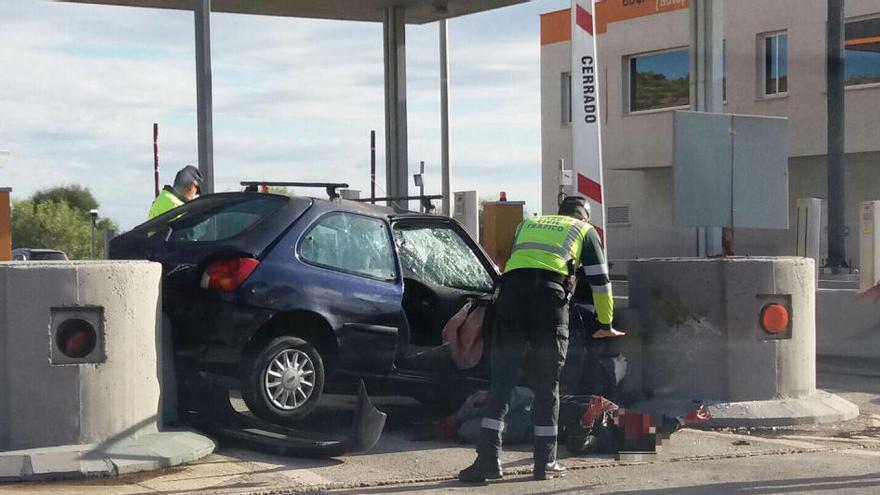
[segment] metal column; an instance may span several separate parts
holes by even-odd
[[[405,10],[401,7],[390,7],[385,10],[384,23],[385,97],[386,164],[386,192],[388,197],[408,197],[408,158],[407,135],[406,84]],[[399,205],[406,208],[405,202]]]
[[[449,73],[448,50],[447,19],[441,19],[439,23],[440,74],[441,122],[441,165],[442,203],[442,215],[452,216],[450,199],[451,189],[450,169],[449,116]]]
[[[723,112],[723,50],[724,28],[723,18],[724,0],[695,0],[690,3],[690,85],[691,109],[695,111],[718,113]],[[697,251],[699,256],[712,256],[722,254],[722,229],[718,227],[698,227],[697,232]]]
[[[195,31],[197,102],[198,136],[198,153],[199,161],[198,166],[203,178],[201,189],[202,194],[214,193],[213,152],[212,98],[211,46],[210,23],[211,0],[196,0],[194,12],[195,24]]]
[[[844,79],[844,0],[828,0],[827,11],[828,15],[827,28],[827,133],[828,241],[828,257],[827,266],[835,269],[847,266],[846,259],[845,177],[845,102]]]

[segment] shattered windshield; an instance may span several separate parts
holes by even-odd
[[[401,265],[405,277],[415,279],[425,283],[463,290],[486,292],[493,290],[493,279],[470,247],[457,232],[447,226],[395,226],[394,231],[400,254]]]

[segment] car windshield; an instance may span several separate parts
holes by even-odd
[[[469,245],[455,230],[448,226],[419,226],[399,225],[394,228],[395,237],[399,248],[401,264],[405,277],[414,279],[427,283],[456,289],[486,292],[491,291],[494,286],[492,277]]]

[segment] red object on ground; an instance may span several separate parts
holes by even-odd
[[[456,438],[458,430],[458,423],[455,415],[452,415],[441,418],[438,424],[439,436],[442,438]]]
[[[618,409],[618,406],[614,403],[600,396],[594,396],[590,401],[588,408],[584,413],[581,418],[582,425],[589,428],[593,426],[597,420],[607,413]]]
[[[702,404],[696,408],[688,413],[684,417],[684,423],[685,425],[701,423],[708,421],[712,418],[710,411]]]

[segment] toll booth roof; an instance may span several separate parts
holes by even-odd
[[[422,24],[525,2],[526,0],[295,0],[211,0],[211,12],[345,20],[382,22],[384,15],[383,10],[392,6],[405,7],[405,22],[412,24]],[[192,10],[196,2],[192,0],[54,0],[73,3],[96,4],[186,10]]]

